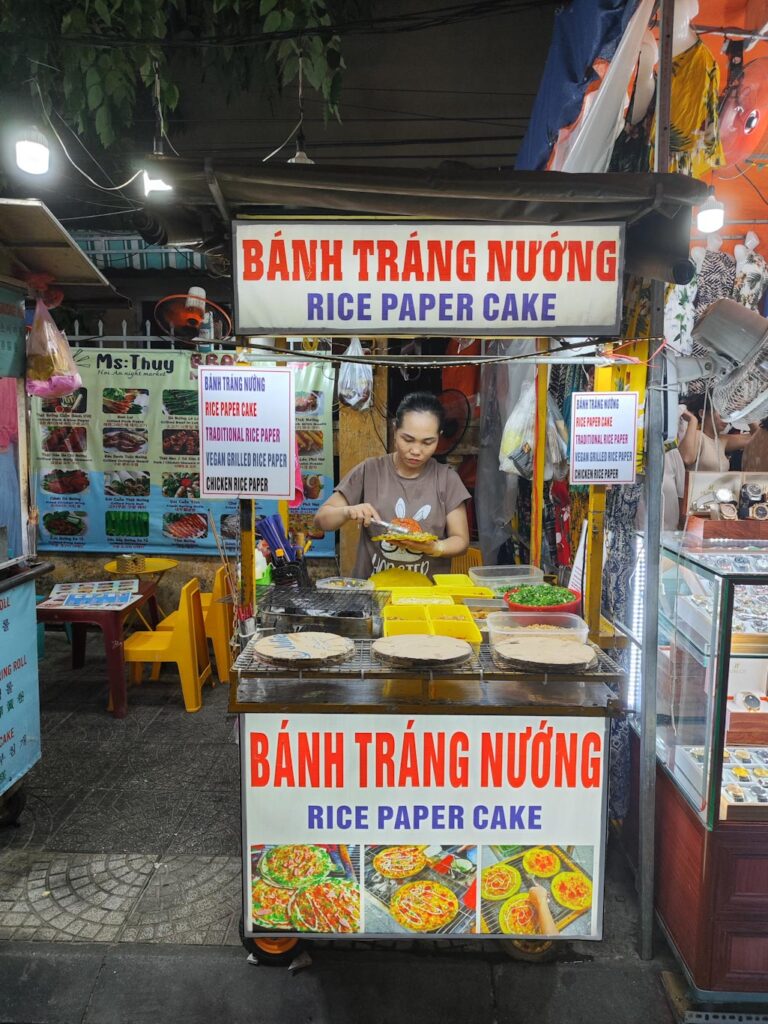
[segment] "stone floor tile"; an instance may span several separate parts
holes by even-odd
[[[174,856],[163,859],[156,868],[138,903],[131,912],[121,935],[121,942],[148,942],[219,945],[231,940],[232,930],[237,928],[242,909],[241,863],[239,857]]]
[[[65,855],[24,851],[4,853],[0,858],[0,888],[13,903],[13,910],[5,910],[0,902],[0,936],[12,939],[30,938],[36,941],[61,941],[90,940],[108,942],[117,940],[130,912],[140,898],[155,870],[156,859],[153,855],[133,854],[111,854],[95,868],[93,859],[86,854]],[[119,884],[105,885],[105,878],[114,883],[119,879]]]
[[[67,852],[113,853],[144,852],[156,849],[161,855],[172,841],[191,799],[191,794],[185,791],[175,792],[146,789],[112,789],[108,790],[91,790],[79,803],[75,813],[70,814],[49,840],[47,848]]]
[[[0,856],[4,850],[35,849],[51,849],[51,837],[56,831],[82,803],[89,791],[88,787],[72,788],[65,794],[36,793],[30,788],[27,793],[27,801],[26,806],[16,825],[0,828]]]
[[[194,796],[174,838],[168,849],[168,855],[214,855],[239,857],[241,848],[240,799],[239,790],[225,788],[218,791],[201,791]]]
[[[182,794],[195,790],[202,781],[210,775],[214,763],[220,755],[220,747],[212,743],[197,743],[183,742],[171,733],[164,741],[147,741],[144,737],[121,748],[120,762],[114,782],[119,788],[132,791],[147,790],[178,792]]]

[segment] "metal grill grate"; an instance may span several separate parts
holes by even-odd
[[[536,678],[546,681],[583,679],[596,682],[621,681],[625,674],[608,655],[595,647],[599,663],[594,671],[579,673],[544,673],[516,672],[498,669],[493,662],[488,643],[474,649],[471,658],[463,665],[452,668],[428,668],[417,666],[406,668],[396,668],[385,665],[374,656],[371,639],[356,639],[354,653],[347,661],[323,667],[301,670],[299,662],[290,668],[274,666],[261,661],[252,653],[255,642],[270,631],[263,631],[251,640],[235,662],[234,667],[241,677],[275,677],[308,680],[317,679],[356,679],[375,678],[384,679],[421,677],[431,679],[469,679],[508,680]]]

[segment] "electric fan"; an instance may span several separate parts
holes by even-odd
[[[206,298],[205,290],[194,286],[188,293],[168,295],[158,301],[154,310],[154,318],[163,335],[171,339],[194,347],[215,343],[223,343],[232,335],[232,322],[228,313],[216,303]]]
[[[471,408],[468,400],[464,393],[455,389],[448,389],[438,394],[437,398],[443,408],[444,415],[442,432],[436,450],[436,455],[446,455],[453,451],[460,443],[464,436],[471,419]]]
[[[707,351],[704,355],[672,359],[678,383],[682,383],[701,378],[713,380],[712,400],[715,410],[728,422],[740,421],[755,422],[768,416],[768,319],[730,299],[720,299],[710,306],[693,331],[693,339]]]
[[[768,122],[768,58],[761,58],[748,63],[741,74],[737,75],[733,85],[726,88],[719,116],[719,133],[726,160],[726,166],[731,166],[746,159],[756,151],[764,136]]]

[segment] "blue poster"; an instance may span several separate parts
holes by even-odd
[[[5,792],[34,766],[41,756],[35,587],[32,581],[0,594],[0,795]]]

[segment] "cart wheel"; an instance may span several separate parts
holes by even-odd
[[[513,959],[529,962],[547,962],[554,959],[557,951],[554,942],[547,940],[533,940],[512,939],[508,940],[499,940],[499,944],[507,955]]]
[[[23,787],[19,786],[18,788],[12,789],[0,798],[0,827],[8,826],[17,824],[18,820],[26,805],[26,793]]]
[[[301,944],[299,939],[264,936],[257,938],[246,937],[244,931],[244,925],[241,917],[239,924],[239,929],[241,941],[248,953],[253,955],[262,963],[266,965],[277,966],[290,964],[299,952]]]

